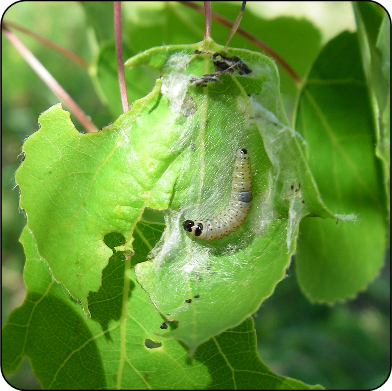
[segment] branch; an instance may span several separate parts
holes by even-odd
[[[208,39],[206,38],[211,38],[211,2],[209,1],[204,1],[204,5],[205,21],[205,27],[204,40]]]
[[[121,98],[123,110],[124,113],[129,110],[129,104],[127,94],[125,77],[124,68],[123,49],[122,44],[122,34],[121,11],[121,1],[114,1],[114,18],[115,40],[116,55],[117,67],[118,79]]]
[[[30,66],[52,91],[59,97],[85,128],[89,132],[97,132],[98,130],[96,127],[76,103],[45,68],[14,34],[8,30],[3,25],[3,31],[6,36]]]
[[[15,23],[11,22],[5,22],[3,21],[1,26],[9,31],[10,27],[23,33],[37,40],[48,47],[58,52],[67,57],[82,67],[87,70],[89,69],[89,63],[79,56],[73,52],[54,42],[34,32]]]

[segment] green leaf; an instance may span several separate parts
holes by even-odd
[[[298,278],[304,292],[310,299],[330,303],[352,297],[366,286],[378,273],[383,263],[386,246],[386,217],[385,202],[380,169],[374,150],[375,140],[375,133],[366,81],[361,64],[360,51],[356,35],[345,32],[330,41],[321,52],[310,73],[299,100],[296,128],[306,137],[308,147],[307,156],[325,202],[335,212],[342,210],[358,214],[360,220],[354,224],[341,223],[318,219],[305,219],[301,224],[301,239],[298,243],[297,259]]]
[[[335,217],[323,204],[300,147],[303,141],[288,125],[280,101],[277,69],[267,56],[244,50],[230,49],[230,53],[239,57],[253,70],[249,77],[222,75],[223,84],[210,83],[207,88],[186,88],[190,73],[199,76],[212,73],[211,54],[223,49],[208,41],[203,48],[188,45],[154,48],[130,59],[125,65],[134,67],[144,64],[163,70],[162,90],[171,100],[171,109],[182,106],[177,102],[180,91],[191,93],[199,111],[195,117],[195,136],[190,135],[192,145],[183,164],[171,205],[176,211],[167,215],[167,228],[159,244],[150,254],[151,261],[136,265],[136,276],[164,317],[180,326],[168,334],[186,343],[192,353],[200,344],[230,327],[236,326],[256,310],[265,298],[271,295],[275,286],[284,276],[294,249],[299,220],[307,214]],[[187,237],[180,241],[182,220],[211,217],[224,208],[229,197],[231,174],[236,148],[245,147],[251,152],[252,174],[254,178],[252,209],[246,222],[236,233],[211,244]],[[195,49],[212,53],[204,56],[193,56],[191,62],[185,54],[191,55]],[[183,214],[176,213],[177,208],[184,210]]]
[[[386,198],[386,205],[389,211],[390,205],[390,100],[390,23],[389,16],[385,13],[383,19],[378,5],[371,3],[358,3],[353,3],[360,40],[361,56],[363,61],[369,93],[372,105],[374,121],[376,125],[375,129],[377,140],[376,154],[380,158],[383,169]]]
[[[129,260],[120,253],[114,253],[104,271],[102,287],[97,293],[89,297],[91,317],[86,317],[80,305],[71,299],[66,289],[53,280],[48,265],[39,255],[32,233],[26,227],[21,238],[27,259],[24,271],[24,278],[27,289],[27,296],[22,306],[13,311],[3,329],[3,346],[2,367],[5,374],[15,371],[25,355],[29,358],[35,375],[44,389],[223,389],[247,389],[251,388],[274,389],[321,389],[320,385],[311,387],[299,381],[273,374],[257,357],[254,326],[251,318],[235,329],[229,330],[200,347],[194,358],[189,358],[184,347],[177,341],[157,336],[157,331],[164,335],[166,331],[159,328],[162,319],[148,299],[147,295],[136,282]],[[119,239],[113,237],[107,240],[113,246]],[[232,339],[234,335],[238,344],[233,346]]]
[[[104,235],[117,231],[126,238],[125,252],[132,253],[132,233],[151,197],[151,193],[157,181],[175,156],[169,149],[178,137],[176,132],[168,133],[163,137],[159,127],[165,125],[164,121],[158,122],[155,118],[161,118],[160,111],[168,108],[163,103],[153,111],[142,124],[151,130],[147,138],[143,129],[135,122],[141,112],[147,112],[154,108],[160,98],[157,94],[159,85],[153,92],[110,127],[96,134],[81,134],[77,132],[69,118],[69,114],[64,112],[58,104],[40,116],[41,129],[26,141],[23,148],[26,158],[16,174],[16,180],[21,189],[20,205],[26,212],[29,226],[36,239],[40,255],[48,261],[54,278],[65,285],[73,297],[81,302],[87,312],[87,296],[90,291],[97,291],[101,284],[101,274],[112,252],[104,243]],[[159,200],[152,203],[155,208],[166,209],[170,195],[164,186],[172,187],[171,179],[164,176],[164,183],[153,190],[159,194]],[[159,134],[161,145],[151,150],[149,140],[158,138],[149,122],[160,125],[155,129]],[[133,127],[131,145],[126,131]],[[146,149],[150,151],[147,158]]]
[[[357,26],[361,29],[364,29],[366,31],[367,39],[370,45],[374,46],[376,43],[380,26],[383,18],[384,10],[377,3],[369,2],[353,2],[353,6],[357,23],[358,24],[364,24],[361,26]]]
[[[389,16],[386,14],[383,19],[377,43],[377,48],[381,51],[380,66],[379,70],[383,74],[385,85],[389,87],[380,92],[376,95],[380,110],[380,114],[379,125],[380,131],[379,135],[377,155],[384,161],[384,182],[386,187],[386,191],[389,197],[390,189],[388,185],[390,180],[390,23]],[[389,208],[389,203],[387,201],[388,206]]]
[[[380,50],[381,54],[381,67],[383,75],[388,84],[390,83],[390,26],[389,19],[387,14],[385,14],[381,25],[377,42],[376,47]]]
[[[53,29],[54,36],[50,35],[53,39],[73,50],[86,58],[90,58],[89,54],[92,53],[95,60],[98,54],[98,50],[100,50],[100,54],[98,60],[98,66],[96,70],[90,68],[90,76],[96,75],[100,82],[102,81],[102,90],[112,113],[117,113],[120,108],[118,104],[117,80],[115,80],[115,71],[113,58],[111,57],[112,45],[105,40],[112,39],[113,33],[113,22],[106,17],[112,13],[113,5],[112,3],[100,3],[99,7],[95,10],[88,10],[87,6],[87,17],[91,16],[95,11],[99,11],[98,19],[99,23],[94,22],[89,24],[96,30],[96,37],[98,38],[99,48],[96,43],[96,47],[88,47],[88,43],[92,44],[92,38],[91,29],[87,29],[89,36],[85,35],[86,31],[83,21],[91,22],[91,20],[81,17],[79,17],[78,11],[83,10],[78,3],[74,3],[72,8],[69,6],[73,3],[66,3],[62,8],[58,9],[57,8],[58,3],[51,3],[56,5],[57,11],[45,4],[45,5],[37,14],[37,11],[40,7],[35,3],[33,7],[29,6],[28,3],[20,3],[7,10],[7,19],[17,21],[27,27],[31,27],[35,32],[35,28],[43,28],[40,33],[48,37],[49,31]],[[145,2],[140,6],[144,8],[144,14],[136,14],[132,8],[137,3],[127,2],[123,4],[123,26],[125,46],[125,52],[130,55],[150,47],[162,44],[162,42],[173,43],[191,43],[199,40],[203,33],[203,16],[193,12],[195,11],[188,12],[188,9],[181,4],[173,2],[151,3]],[[302,77],[305,73],[306,74],[314,56],[319,52],[319,36],[317,36],[317,46],[311,38],[315,38],[314,32],[310,24],[305,21],[305,19],[291,18],[282,18],[267,20],[267,21],[257,17],[252,18],[248,8],[248,10],[244,16],[242,26],[248,30],[250,30],[258,37],[262,36],[263,40],[266,42],[287,60]],[[361,350],[356,349],[355,341],[362,338],[364,334],[374,336],[374,330],[378,336],[378,340],[385,340],[385,335],[383,333],[383,324],[388,321],[386,319],[380,318],[383,308],[381,308],[380,314],[362,312],[364,308],[359,302],[359,305],[362,309],[359,314],[357,311],[351,311],[351,317],[345,318],[346,322],[341,322],[343,314],[338,307],[338,311],[325,311],[326,308],[321,309],[321,312],[317,310],[317,306],[313,306],[316,313],[309,308],[305,309],[307,315],[311,317],[313,323],[317,322],[318,317],[322,325],[328,328],[328,336],[332,338],[337,338],[336,350],[335,348],[330,351],[337,353],[340,346],[340,350],[343,345],[348,347],[346,354],[347,357],[354,354],[357,357],[352,357],[346,360],[346,362],[358,360],[358,365],[353,365],[357,368],[361,367],[364,355],[375,358],[367,361],[374,363],[384,358],[382,351],[375,346],[370,339],[367,342],[365,337],[365,343],[361,343]],[[49,95],[47,94],[41,94],[37,95],[36,92],[42,91],[42,86],[39,85],[39,81],[34,83],[34,76],[31,76],[31,69],[26,74],[29,80],[28,83],[21,73],[25,67],[20,68],[20,60],[13,48],[10,48],[9,55],[4,57],[4,60],[13,61],[11,67],[9,67],[9,79],[7,77],[3,80],[7,81],[12,91],[12,99],[4,98],[4,103],[12,108],[13,107],[12,115],[8,115],[9,119],[5,125],[15,133],[15,129],[19,129],[19,142],[14,134],[8,141],[12,141],[7,150],[6,157],[16,164],[15,158],[18,152],[11,152],[16,150],[20,150],[20,146],[21,140],[26,138],[35,128],[36,118],[36,113],[38,113],[48,106],[47,102]],[[52,56],[52,54],[46,50],[46,52],[41,54],[41,58],[45,58],[45,65],[52,63],[52,69],[57,70],[58,74],[53,76],[62,78],[63,82],[60,79],[60,84],[64,85],[71,94],[76,98],[83,108],[93,119],[96,124],[104,124],[111,123],[116,118],[115,116],[108,118],[107,112],[102,106],[97,104],[97,100],[91,88],[91,84],[86,77],[86,79],[83,88],[83,77],[77,69],[72,67],[60,67],[56,66],[59,61],[57,56]],[[307,379],[317,379],[310,382],[320,382],[324,375],[322,371],[317,366],[317,359],[313,360],[313,365],[307,365],[295,364],[303,360],[298,360],[298,345],[299,347],[301,337],[296,338],[296,335],[300,337],[301,332],[297,330],[292,329],[291,332],[286,330],[280,334],[285,335],[284,339],[287,343],[288,351],[291,356],[292,360],[285,363],[285,355],[282,349],[285,345],[277,343],[277,341],[273,342],[274,338],[271,339],[271,335],[268,336],[268,341],[272,344],[270,352],[267,351],[267,356],[265,356],[265,341],[261,341],[263,354],[263,358],[268,358],[267,362],[279,361],[279,368],[285,367],[285,374],[291,373],[291,376],[296,378]],[[105,289],[97,292],[89,292],[88,300],[91,314],[94,314],[99,321],[102,330],[107,330],[108,326],[115,322],[121,312],[122,304],[112,299],[118,296],[123,296],[121,274],[124,275],[123,269],[118,267],[120,277],[116,274],[116,278],[110,279],[108,277],[107,271],[112,273],[115,268],[108,266],[103,271],[103,283],[107,282],[110,284],[105,286]],[[165,225],[163,217],[163,213],[149,208],[145,208],[141,219],[135,226],[132,236],[134,240],[132,244],[135,254],[131,259],[131,265],[145,261],[147,255],[155,245],[155,244],[159,239],[164,229]],[[279,291],[274,291],[273,298],[268,300],[261,309],[260,313],[272,308],[272,310],[276,309],[278,315],[274,319],[273,315],[272,318],[259,315],[258,319],[262,325],[267,326],[267,329],[260,330],[261,335],[265,335],[273,330],[279,335],[279,330],[282,328],[282,317],[290,320],[288,324],[294,327],[295,323],[290,315],[290,311],[282,310],[280,302],[277,306],[271,305],[270,300],[279,301]],[[56,351],[51,347],[59,345],[58,341],[61,340],[62,344],[67,343],[68,339],[72,338],[73,332],[67,328],[61,329],[56,327],[56,338],[50,339],[45,339],[46,335],[44,332],[32,343],[42,352],[51,351],[50,357],[55,357]],[[321,365],[325,368],[330,368],[330,380],[328,380],[328,375],[322,380],[324,382],[336,385],[336,381],[345,383],[345,377],[347,378],[346,382],[361,382],[361,377],[355,371],[350,374],[350,368],[345,368],[339,370],[339,366],[335,366],[335,372],[331,369],[331,365]],[[119,233],[118,234],[114,228],[112,232],[103,236],[103,241],[108,248],[112,249],[118,246],[124,246],[126,242],[125,237]],[[218,338],[227,334],[227,357],[232,357],[231,353],[237,348],[244,344],[244,340],[239,338],[241,334],[235,331],[235,332],[229,334],[223,333]],[[317,336],[316,340],[307,336],[306,340],[311,350],[307,348],[301,350],[305,351],[313,351],[313,355],[317,356],[323,349],[321,345],[326,342],[321,332],[314,332]],[[240,6],[239,4],[229,4],[230,8],[226,3],[217,3],[213,6],[213,10],[221,12],[221,8],[224,15],[229,17],[233,21]],[[139,97],[151,91],[151,84],[147,86],[146,85],[145,79],[141,79],[142,72],[137,74],[132,87],[132,92],[134,92],[136,87],[138,93],[140,93]],[[333,326],[337,324],[341,325],[344,324],[357,325],[350,332],[350,336],[352,336],[347,345],[347,338],[339,342],[339,334],[344,337],[345,332],[343,328],[340,328],[336,336],[331,335],[331,329],[333,331]],[[210,361],[215,358],[214,365],[210,366],[211,370],[211,374],[215,374],[222,367],[221,363],[226,363],[225,359],[214,351],[211,351],[211,355],[204,355]],[[225,42],[228,29],[224,26],[220,26],[213,21],[212,33],[217,42]],[[173,377],[169,379],[173,382],[166,387],[173,388],[173,384],[179,384],[178,379],[184,378],[184,373],[183,368],[176,367],[175,364],[168,369],[171,371],[176,372],[176,379]],[[284,93],[288,91],[288,85],[292,88],[293,84],[292,80],[288,80],[284,72],[281,74],[280,85],[280,90],[283,95],[283,99],[285,99]],[[8,280],[7,286],[9,291],[16,292],[21,291],[17,288],[19,284],[14,282],[14,277],[7,272],[7,277],[4,273],[4,277]],[[226,373],[220,378],[216,378],[216,388],[219,388],[219,385],[234,377],[240,373],[233,371]],[[130,311],[140,311],[144,312],[145,306],[149,304],[148,297],[145,295],[145,301],[140,301],[140,305],[132,301]],[[384,28],[380,29],[379,39],[377,41],[377,48],[381,50],[381,46],[378,44],[383,44],[382,35],[385,39],[389,37],[387,33],[389,29],[389,20],[385,24]],[[238,47],[245,47],[251,49],[253,48],[253,44],[249,42],[245,42],[242,37],[236,36],[231,43]],[[8,261],[15,259],[15,252],[20,246],[16,243],[11,243],[11,247],[4,254]],[[377,308],[380,307],[380,303],[385,303],[378,295],[382,286],[383,279],[377,279],[378,282],[375,286],[376,289],[377,303],[373,303]],[[371,368],[370,371],[366,370],[360,370],[361,374],[363,372],[368,374],[368,379],[372,378],[371,384],[376,384],[378,379],[382,382],[385,377],[383,379],[383,371],[381,376],[376,374],[381,372],[374,371],[376,375],[369,378],[369,374],[372,370]],[[86,376],[87,371],[83,371],[84,364],[89,362],[89,358],[87,354],[84,361],[75,370],[77,370],[80,378]],[[291,300],[283,300],[289,305],[294,300],[295,304],[291,307],[296,308],[296,313],[294,316],[298,315],[298,303],[301,302],[301,298],[295,298],[290,294]],[[383,61],[387,66],[389,63],[389,45],[384,42],[382,47],[385,52],[385,57],[383,54]],[[50,314],[47,320],[37,322],[32,325],[35,327],[41,327],[43,323],[50,324],[53,317],[57,318],[58,316],[56,312],[55,315]],[[7,176],[3,177],[5,186],[10,188],[13,181],[14,174],[10,173],[8,180]],[[238,358],[237,364],[240,360],[243,364],[254,359],[254,355],[249,353],[241,359]],[[79,315],[80,313],[84,320],[84,315],[81,310],[80,306],[72,301],[68,294],[67,297],[71,304],[76,306]],[[100,357],[106,357],[107,353],[114,345],[107,345],[107,349],[103,349],[100,353]],[[253,367],[251,371],[243,372],[246,376],[254,382],[255,378],[250,376],[256,373]],[[30,86],[31,93],[21,93],[20,89],[14,88],[19,85],[26,89]],[[277,289],[286,289],[291,279],[286,279]],[[223,199],[225,198],[224,189],[216,188],[213,186],[216,192],[221,195]],[[41,20],[45,20],[47,23],[38,24],[34,22],[37,19],[33,15],[40,16]],[[44,276],[40,274],[32,274],[30,280],[44,278]],[[267,388],[271,387],[271,383],[265,382],[267,383],[258,383],[260,388]],[[279,207],[279,213],[282,215],[287,214],[287,209]],[[227,172],[231,172],[232,168],[232,162],[229,161],[226,168]],[[369,300],[369,295],[361,295],[359,299],[363,304],[363,299]],[[93,378],[90,382],[90,387],[93,388],[98,387]],[[53,307],[47,305],[41,313],[48,311],[49,313]],[[15,201],[19,201],[18,192],[13,191],[14,195]],[[150,340],[151,346],[154,346],[154,341],[158,342],[161,340],[157,338]],[[123,257],[120,259],[116,259],[117,264],[121,267],[120,263],[125,261]],[[230,186],[230,178],[228,178],[224,185],[229,188]],[[222,305],[229,309],[228,312],[230,312],[230,302],[227,306],[225,302],[222,302]],[[64,28],[58,28],[65,19],[69,22],[63,25]],[[69,388],[69,382],[63,382],[63,388]],[[132,338],[139,331],[131,329]],[[296,369],[301,368],[301,374],[294,375]],[[20,267],[16,267],[12,266],[12,270],[21,269],[23,263],[20,263]],[[114,288],[110,295],[107,294],[109,286]],[[141,70],[140,66],[130,71],[140,72]],[[89,223],[87,218],[85,226],[94,229]],[[19,335],[16,335],[15,341],[18,343],[21,339]],[[22,375],[26,381],[27,376],[23,376],[20,368],[17,375]],[[72,368],[72,375],[69,379],[73,379],[75,373],[74,368]],[[8,269],[12,265],[6,262],[5,266],[7,271]],[[150,349],[146,347],[146,352],[151,350],[155,353],[158,349]],[[28,361],[30,360],[24,359],[24,365],[29,366]],[[340,213],[347,212],[340,209],[340,208],[335,209]],[[233,245],[237,245],[237,239],[232,238],[233,240]],[[267,213],[269,209],[257,207]],[[179,236],[184,234],[180,225],[180,229]],[[32,160],[38,157],[30,153]],[[48,280],[52,280],[51,274],[47,274]],[[6,346],[13,346],[13,342],[8,342]],[[65,71],[72,68],[72,72],[67,74]],[[292,193],[296,194],[297,187],[294,187]],[[188,384],[184,385],[182,384],[178,387],[193,386]],[[108,261],[110,266],[115,259],[115,258]],[[68,28],[71,26],[73,33],[69,33]],[[70,83],[75,85],[73,93]],[[269,206],[270,202],[265,202],[263,206]],[[374,291],[370,290],[370,295],[374,297]],[[101,310],[101,314],[97,315],[97,308]],[[12,225],[6,223],[6,227],[9,229]],[[388,306],[385,304],[384,312],[388,310]],[[236,383],[238,388],[242,386],[238,381]],[[282,385],[278,385],[282,388],[288,388],[288,386]],[[41,185],[41,189],[48,190],[47,186],[43,187]],[[51,102],[55,102],[55,97],[51,97]],[[385,133],[385,140],[387,141],[388,132]],[[28,215],[34,213],[33,209],[29,211]],[[164,331],[159,328],[158,333],[164,333]],[[228,151],[228,154],[233,157],[232,154],[233,151]],[[321,354],[320,358],[325,360],[325,356]],[[389,147],[389,143],[385,142],[385,147]],[[136,281],[132,275],[133,282],[137,285]],[[35,356],[40,361],[39,353]],[[75,30],[75,22],[77,25],[79,29]],[[156,8],[163,7],[154,11],[152,7]],[[252,212],[247,218],[250,219],[254,210]],[[12,166],[9,171],[15,171],[16,167],[13,170]],[[29,175],[33,175],[32,171],[31,173],[27,173],[26,177]],[[288,194],[284,194],[283,198],[290,194],[290,190]],[[4,210],[8,211],[11,208],[6,207]],[[355,211],[353,207],[347,211]],[[196,299],[193,299],[192,305],[195,304]],[[297,348],[293,348],[293,343],[297,345]],[[128,388],[132,388],[132,384],[128,384]],[[349,20],[352,18],[348,17],[342,19]],[[309,47],[309,36],[311,40],[311,44]],[[146,310],[146,316],[149,316],[149,312]],[[169,326],[176,326],[172,323],[169,323]],[[365,323],[360,320],[368,319]],[[131,192],[133,190],[127,188],[127,191]],[[23,214],[16,214],[15,216],[19,215],[21,218]],[[153,327],[154,332],[156,332],[156,326]],[[233,367],[233,364],[229,360],[229,364]],[[363,375],[365,380],[365,384],[367,380],[365,375]],[[110,380],[109,384],[113,384],[113,380]],[[14,300],[11,301],[11,306],[13,306]],[[7,313],[7,304],[4,308]],[[186,166],[183,171],[187,173]],[[13,11],[21,10],[22,13]],[[169,206],[170,213],[172,213],[171,207]],[[330,322],[328,322],[328,317],[331,317]],[[204,344],[198,349],[203,349]],[[198,351],[196,351],[195,356],[198,356]],[[68,34],[64,34],[64,30],[68,32]],[[389,130],[388,125],[384,129]],[[279,201],[278,203],[273,209],[278,207]],[[262,213],[258,217],[263,218]],[[355,319],[359,315],[361,319]],[[245,281],[239,281],[238,284],[242,282],[243,284]],[[254,164],[252,164],[252,171],[254,168]],[[202,299],[201,295],[197,300]],[[24,99],[20,99],[23,94]],[[389,152],[389,148],[384,151]],[[257,172],[262,172],[259,168]],[[174,192],[178,190],[176,186]],[[236,345],[238,340],[240,345]],[[17,228],[13,231],[18,232]],[[111,300],[106,299],[110,296]],[[192,148],[193,144],[188,146]],[[306,222],[311,219],[305,219]],[[284,242],[284,236],[281,241]],[[32,328],[29,333],[32,334]],[[384,35],[381,34],[383,29]],[[226,78],[231,76],[225,75]],[[10,323],[7,327],[12,326]],[[332,339],[330,342],[335,343]],[[277,368],[274,363],[273,367]],[[202,388],[203,384],[198,387]],[[146,9],[149,5],[150,9]],[[366,12],[362,15],[366,16]],[[74,32],[78,30],[78,34]],[[200,76],[205,72],[201,72]],[[290,109],[288,112],[290,117]],[[385,123],[389,122],[389,119],[388,119]],[[321,181],[319,177],[317,181]],[[181,224],[182,217],[179,222]],[[66,280],[63,284],[67,284]],[[278,298],[274,298],[277,294]],[[32,299],[30,295],[28,299]],[[160,322],[164,321],[160,318]],[[368,322],[370,318],[372,322]],[[29,329],[27,325],[25,329]],[[47,329],[51,329],[49,325]],[[129,369],[125,366],[125,370]],[[177,372],[175,368],[179,368]],[[387,75],[390,72],[386,71]],[[382,74],[385,78],[385,73]],[[22,107],[19,107],[22,102]],[[251,154],[251,159],[254,157]],[[224,202],[221,203],[224,207]],[[183,354],[186,354],[185,349]],[[36,52],[37,48],[33,50]],[[266,160],[268,164],[269,159]],[[225,238],[231,240],[230,236],[229,238]],[[379,283],[381,280],[381,287]],[[302,336],[304,334],[302,329]],[[173,355],[171,351],[170,356]],[[257,5],[255,2],[255,8]],[[334,5],[330,7],[336,7]],[[107,12],[108,9],[111,12]],[[328,17],[328,11],[326,15]],[[72,16],[67,18],[66,16]],[[28,100],[26,105],[26,99]],[[61,165],[61,159],[59,161]],[[54,189],[50,189],[51,192]],[[118,257],[121,254],[117,254]],[[42,262],[46,262],[43,259]],[[143,94],[142,90],[145,91]],[[113,191],[115,194],[116,190]],[[19,228],[19,233],[21,229]],[[59,312],[61,313],[61,308]],[[348,330],[346,326],[346,331]],[[209,342],[205,344],[208,345]],[[382,364],[381,367],[384,368]],[[11,377],[9,379],[11,382]],[[33,46],[36,46],[32,43]]]
[[[197,44],[154,48],[129,60],[127,65],[135,67],[144,64],[160,69],[162,73],[152,92],[132,105],[132,109],[120,117],[115,123],[96,134],[79,134],[58,104],[40,116],[41,129],[28,139],[23,148],[26,158],[17,173],[16,180],[21,189],[20,205],[26,211],[28,226],[35,238],[40,256],[47,261],[55,280],[61,282],[75,299],[80,301],[87,313],[91,294],[101,287],[101,274],[113,252],[105,240],[106,235],[122,236],[123,240],[114,249],[135,257],[137,278],[160,313],[177,327],[166,335],[185,342],[192,355],[199,345],[229,328],[237,326],[257,310],[265,298],[271,295],[277,283],[283,279],[295,248],[299,222],[307,215],[337,218],[323,204],[301,148],[304,140],[288,125],[280,99],[278,73],[275,65],[267,56],[246,50],[230,49],[228,56],[237,56],[250,71],[242,74],[235,67],[233,73],[219,70],[216,81],[205,81],[202,75],[217,73],[211,56],[224,48],[209,40]],[[232,174],[236,151],[246,147],[250,156],[253,181],[252,209],[244,224],[235,233],[214,242],[205,242],[187,234],[181,226],[185,219],[212,218],[227,206],[230,197]],[[154,221],[137,226],[146,208],[165,211],[166,228],[157,246]],[[150,252],[147,263],[135,250],[141,243]],[[143,229],[152,230],[145,236]],[[157,234],[163,225],[159,222]]]

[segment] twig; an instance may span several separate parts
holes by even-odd
[[[76,103],[45,68],[37,59],[12,32],[3,27],[3,31],[6,36],[27,62],[37,74],[54,93],[59,97],[85,128],[89,132],[97,132],[98,130],[96,127]]]
[[[211,37],[211,2],[209,1],[204,1],[204,5],[205,21],[205,27],[204,40],[205,40]]]
[[[123,110],[124,113],[129,110],[129,106],[126,87],[124,68],[123,50],[122,43],[122,34],[121,11],[121,1],[114,1],[114,18],[115,40],[116,55],[117,65],[117,69],[119,85],[120,92]]]
[[[9,30],[12,28],[21,32],[36,39],[43,44],[58,52],[67,57],[85,69],[89,70],[89,63],[79,56],[73,52],[54,42],[36,33],[13,22],[4,22],[3,20],[2,24],[3,28]]]

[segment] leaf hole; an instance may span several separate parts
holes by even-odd
[[[124,236],[120,233],[116,232],[113,232],[106,234],[104,238],[104,242],[109,248],[113,249],[118,246],[124,245],[126,241]]]
[[[144,343],[147,348],[150,349],[154,349],[158,348],[162,346],[162,343],[158,342],[155,342],[150,339],[145,339]]]

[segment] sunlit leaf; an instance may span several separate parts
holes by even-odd
[[[3,342],[2,369],[5,374],[15,371],[25,355],[29,358],[35,375],[44,389],[246,389],[250,388],[275,389],[321,389],[320,385],[311,387],[299,381],[274,374],[259,359],[256,352],[255,332],[251,318],[235,329],[229,330],[200,347],[194,358],[189,358],[184,346],[172,339],[157,336],[157,331],[164,335],[167,330],[160,329],[162,319],[148,299],[147,295],[136,281],[129,261],[120,253],[114,253],[103,273],[102,285],[99,291],[89,297],[91,317],[86,317],[80,305],[71,299],[66,289],[53,280],[47,264],[38,254],[36,244],[30,231],[26,227],[21,238],[27,259],[24,271],[24,278],[28,292],[24,304],[13,312],[3,330]],[[112,246],[120,240],[113,237],[106,241]],[[232,343],[233,335],[238,344],[235,348]]]
[[[345,32],[328,43],[319,56],[302,91],[299,104],[296,127],[306,138],[308,146],[308,158],[326,204],[335,212],[342,210],[359,215],[358,222],[354,224],[315,219],[305,219],[301,224],[301,237],[298,242],[297,263],[299,283],[309,299],[328,302],[354,297],[358,291],[365,289],[366,285],[377,275],[384,261],[384,254],[386,246],[386,223],[385,202],[380,169],[375,156],[375,135],[372,111],[356,35]]]

